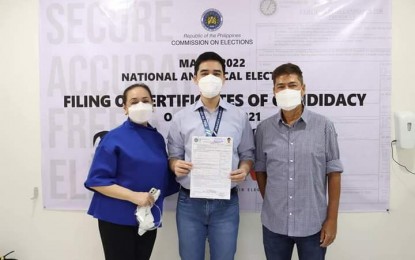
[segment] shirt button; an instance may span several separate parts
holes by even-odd
[[[292,213],[290,211],[289,215],[292,216]]]
[[[294,197],[290,196],[288,197],[291,199]]]
[[[294,179],[290,177],[289,180],[293,180]]]
[[[290,145],[293,145],[293,142],[291,142]]]
[[[294,160],[290,160],[291,164]]]

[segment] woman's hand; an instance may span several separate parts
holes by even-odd
[[[133,192],[133,195],[131,199],[131,202],[139,206],[150,206],[150,207],[154,204],[155,200],[153,196],[148,192]]]
[[[109,186],[105,186],[91,187],[91,188],[107,196],[118,199],[129,201],[134,204],[140,206],[151,206],[154,204],[155,200],[153,196],[148,192],[136,192],[118,185],[114,184]]]

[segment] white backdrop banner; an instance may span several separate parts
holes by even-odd
[[[258,123],[278,111],[273,98],[271,72],[279,65],[289,62],[299,65],[303,70],[307,93],[305,100],[307,107],[328,117],[334,122],[338,132],[342,159],[345,169],[342,182],[341,211],[386,211],[389,207],[390,102],[391,82],[391,0],[241,0],[237,1],[109,0],[40,0],[40,80],[42,143],[42,179],[44,207],[48,209],[86,210],[92,195],[83,185],[101,132],[110,130],[127,119],[123,112],[121,94],[126,87],[137,82],[144,82],[153,90],[156,118],[151,122],[166,137],[173,114],[196,100],[199,93],[192,80],[194,60],[204,51],[215,51],[226,59],[227,79],[222,97],[247,112],[254,130]],[[253,172],[250,178],[239,187],[242,210],[259,211],[262,203]],[[174,197],[166,204],[174,205]]]

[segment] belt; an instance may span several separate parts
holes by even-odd
[[[188,195],[190,196],[190,190],[185,188],[182,186],[180,188],[181,192],[182,191]],[[237,187],[233,187],[232,189],[231,187],[230,193],[231,195],[236,194],[238,190],[237,191]]]

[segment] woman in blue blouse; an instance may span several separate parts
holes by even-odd
[[[153,113],[152,96],[150,89],[144,84],[135,84],[127,88],[123,94],[123,107],[128,118],[123,124],[107,133],[98,146],[85,184],[86,188],[95,192],[87,213],[98,219],[100,233],[106,260],[124,260],[149,259],[155,242],[157,229],[149,230],[142,235],[138,234],[138,222],[135,213],[138,206],[142,207],[155,205],[151,210],[154,217],[155,228],[161,224],[161,216],[164,198],[178,190],[178,186],[174,179],[174,175],[168,170],[168,160],[164,138],[159,132],[148,123]],[[153,187],[162,191],[157,201],[149,192]]]

